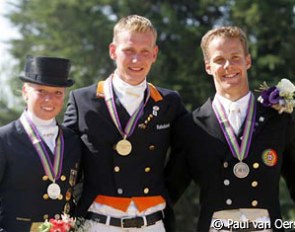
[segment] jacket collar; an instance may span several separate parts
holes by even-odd
[[[212,100],[210,97],[201,107],[195,110],[192,114],[194,123],[195,123],[212,136],[215,137],[225,143],[226,143],[226,140],[221,129],[219,124],[212,107]],[[260,131],[271,117],[273,117],[276,112],[270,108],[262,106],[262,104],[258,102],[256,102],[256,116],[253,135],[252,138],[253,139],[258,135]]]
[[[148,83],[148,87],[150,91],[150,97],[156,102],[161,101],[163,98],[155,86],[150,83]],[[104,81],[99,81],[97,85],[96,94],[96,95],[99,99],[99,97],[104,97]]]

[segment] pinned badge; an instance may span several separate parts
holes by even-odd
[[[157,116],[157,113],[159,110],[160,109],[159,106],[153,106],[153,110],[152,114],[155,116]]]
[[[278,158],[276,151],[272,149],[266,149],[268,150],[264,150],[262,154],[262,159],[265,165],[269,166],[270,167],[275,166],[277,164]]]
[[[69,182],[70,186],[73,187],[76,183],[77,175],[78,171],[74,169],[71,169],[70,173]]]

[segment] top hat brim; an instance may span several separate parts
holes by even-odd
[[[67,82],[59,83],[50,83],[42,82],[41,80],[37,80],[23,76],[18,77],[24,82],[26,82],[36,84],[48,86],[55,87],[68,87],[72,86],[75,82],[76,81],[69,79],[65,81]]]

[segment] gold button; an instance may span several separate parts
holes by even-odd
[[[63,195],[61,193],[58,197],[58,200],[62,200],[63,199]]]
[[[254,163],[253,166],[254,170],[255,169],[259,168],[259,163]]]
[[[251,204],[254,208],[255,207],[258,205],[258,201],[257,200],[253,200]]]
[[[50,215],[46,214],[44,215],[43,216],[44,221],[45,220],[49,218],[49,216]]]
[[[145,170],[146,173],[150,172],[151,168],[150,167],[146,167]]]
[[[43,197],[44,200],[47,200],[49,198],[48,194],[44,194]]]
[[[258,186],[258,182],[257,181],[253,181],[251,184],[252,187],[257,187]]]
[[[119,166],[115,166],[114,169],[115,172],[119,172],[120,171],[120,167]]]
[[[65,181],[66,180],[66,176],[64,175],[62,175],[60,179],[62,180],[60,181]]]
[[[47,181],[49,179],[48,176],[44,175],[46,176],[43,176],[42,179],[43,181]]]
[[[148,194],[149,192],[149,188],[145,188],[144,191],[145,194]]]
[[[149,148],[149,150],[155,150],[155,145],[150,145]]]

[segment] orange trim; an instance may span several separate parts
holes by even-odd
[[[107,205],[125,212],[126,211],[131,201],[131,198],[125,198],[115,197],[109,196],[99,195],[95,198],[95,202],[98,203],[102,204]]]
[[[160,204],[165,203],[165,201],[163,197],[161,196],[151,196],[149,197],[132,197],[132,198],[136,205],[139,211],[140,212],[141,212],[147,209]]]
[[[148,84],[150,91],[150,95],[153,100],[157,102],[158,101],[162,100],[163,98],[155,86],[150,83],[148,83]]]
[[[131,201],[134,201],[139,211],[141,212],[149,208],[165,202],[164,198],[161,196],[140,197],[133,197],[129,198],[119,197],[106,196],[102,195],[98,195],[95,199],[95,202],[98,203],[102,204],[107,205],[120,210],[126,212],[129,206]]]
[[[162,100],[163,98],[155,86],[150,83],[148,83],[148,86],[150,91],[150,95],[152,99],[156,102]],[[99,81],[97,86],[96,95],[98,97],[104,97],[104,81]]]
[[[99,81],[97,86],[96,95],[98,97],[104,97],[104,81]]]

